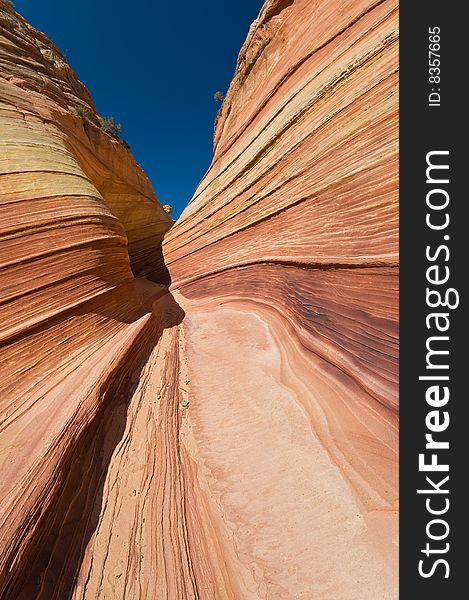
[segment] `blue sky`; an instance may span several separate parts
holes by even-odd
[[[173,206],[173,217],[178,217],[210,163],[212,151],[213,122],[219,106],[212,98],[216,90],[226,91],[233,74],[239,50],[246,37],[250,25],[260,10],[263,0],[237,0],[233,1],[187,0],[180,1],[156,0],[82,0],[75,2],[60,0],[15,0],[15,7],[31,24],[48,35],[66,57],[70,65],[90,91],[98,112],[105,116],[112,116],[122,124],[122,137],[130,143],[133,155],[146,172],[160,201]]]

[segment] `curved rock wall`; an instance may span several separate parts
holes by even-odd
[[[81,476],[85,485],[94,486],[92,473],[72,476],[74,464],[89,437],[105,407],[109,411],[109,389],[129,388],[135,366],[142,360],[157,329],[148,301],[164,291],[161,285],[148,292],[134,280],[134,275],[148,274],[156,280],[167,277],[162,261],[161,241],[172,222],[157,201],[146,177],[120,142],[103,132],[89,95],[53,44],[1,1],[0,6],[0,283],[1,294],[0,347],[0,461],[2,473],[0,489],[0,597],[53,598],[46,590],[40,594],[40,577],[53,535],[60,537],[60,528],[54,527],[55,509],[67,523],[59,503],[66,507],[78,493]],[[122,404],[127,393],[122,392],[122,398],[113,398],[113,403]],[[23,591],[11,587],[15,577]],[[26,577],[32,587],[25,586],[22,577]],[[43,559],[34,562],[35,553]]]
[[[16,240],[25,235],[35,236],[22,246],[33,249],[46,235],[51,241],[51,252],[57,242],[57,251],[70,247],[70,257],[78,240],[92,253],[103,247],[110,260],[122,249],[125,257],[127,241],[132,269],[138,275],[162,268],[161,255],[154,251],[173,222],[159,204],[145,175],[121,143],[103,131],[101,118],[96,113],[89,94],[71,70],[60,53],[45,36],[31,27],[18,15],[4,9],[0,14],[1,33],[0,77],[1,159],[0,163],[2,203],[10,219],[6,231]],[[130,271],[122,265],[121,272]],[[106,267],[106,272],[114,270]]]
[[[218,528],[230,532],[238,556],[237,573],[253,570],[259,598],[397,598],[397,509],[398,487],[397,450],[398,314],[398,25],[397,2],[301,0],[285,1],[267,1],[240,51],[236,72],[216,121],[213,161],[180,219],[165,237],[163,249],[176,297],[186,313],[184,324],[188,341],[192,432],[209,488],[223,506]]]
[[[353,600],[397,598],[397,373],[398,364],[397,141],[397,1],[267,0],[241,49],[234,77],[216,120],[213,162],[176,225],[158,203],[146,178],[119,140],[105,133],[88,94],[52,43],[0,0],[0,279],[1,296],[0,379],[0,598],[11,600],[276,599]]]

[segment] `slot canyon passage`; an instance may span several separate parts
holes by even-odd
[[[104,132],[89,94],[52,43],[0,0],[0,286],[1,290],[0,595],[2,599],[172,600],[213,599],[393,600],[397,598],[397,483],[398,255],[397,154],[398,8],[395,0],[267,0],[241,48],[235,73],[215,123],[213,161],[176,224],[159,204],[144,173],[118,139]]]

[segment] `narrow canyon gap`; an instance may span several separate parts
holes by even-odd
[[[179,220],[175,224],[159,204],[146,177],[119,139],[105,133],[89,94],[52,43],[0,0],[0,346],[0,465],[0,599],[80,600],[229,600],[343,600],[397,600],[398,256],[397,152],[398,4],[390,0],[267,0],[241,48],[233,79],[215,122],[213,161]]]

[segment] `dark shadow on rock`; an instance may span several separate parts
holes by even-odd
[[[127,409],[133,394],[137,388],[141,373],[164,329],[181,324],[185,314],[170,293],[166,292],[155,304],[152,316],[119,362],[107,376],[100,389],[100,396],[96,411],[85,428],[76,439],[72,439],[55,473],[51,499],[47,501],[43,498],[39,499],[38,506],[31,506],[30,520],[22,525],[34,530],[25,550],[18,554],[20,544],[11,547],[4,572],[0,574],[0,599],[5,600],[69,600],[72,596],[87,545],[97,528],[102,505],[104,484],[113,453],[125,433]],[[42,501],[46,507],[36,522],[35,513],[40,507]]]
[[[165,263],[162,248],[162,241],[165,234],[159,233],[138,241],[129,242],[127,248],[131,270],[135,277],[140,277],[144,276],[155,282],[169,285],[170,281],[170,275]]]
[[[171,283],[170,274],[164,262],[161,241],[153,251],[156,257],[148,267],[144,269],[145,273],[134,272],[134,278],[130,271],[123,271],[123,275],[114,273],[107,275],[105,271],[96,269],[92,272],[93,276],[107,284],[108,290],[77,304],[73,304],[64,310],[16,332],[7,337],[3,338],[1,345],[5,347],[16,343],[27,336],[39,334],[73,317],[95,313],[107,318],[129,324],[134,322],[150,311],[152,302],[166,293]],[[152,292],[148,286],[144,298],[140,292],[138,282],[143,279],[156,284]],[[96,245],[92,242],[87,245],[91,248]],[[83,276],[84,272],[79,272],[79,276]],[[34,296],[31,301],[34,302]]]
[[[163,284],[169,287],[171,283],[171,277],[164,260],[163,252],[162,248],[162,244],[160,243],[155,250],[155,255],[153,259],[153,265],[152,270],[145,275],[149,280],[154,282]]]

